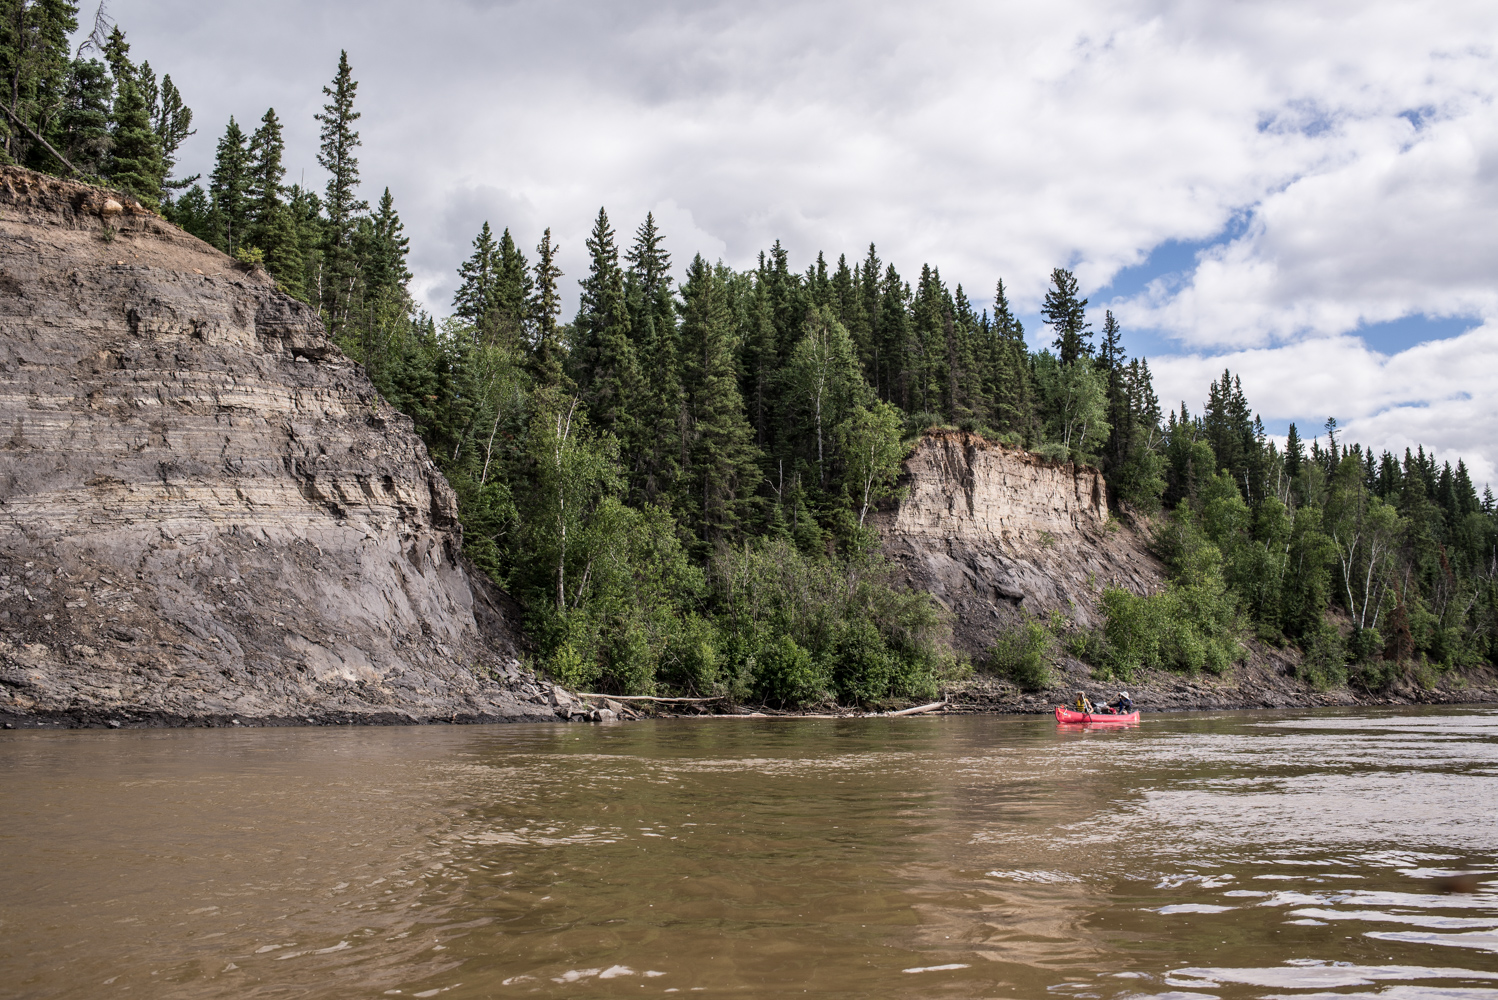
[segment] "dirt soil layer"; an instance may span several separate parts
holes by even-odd
[[[383,402],[362,369],[337,350],[310,307],[280,292],[263,269],[242,266],[122,195],[6,166],[0,169],[0,719],[7,725],[189,725],[532,720],[582,717],[592,712],[523,669],[516,607],[463,563],[455,494],[434,466],[408,419]]]

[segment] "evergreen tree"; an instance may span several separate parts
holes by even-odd
[[[212,243],[225,253],[235,255],[248,236],[251,207],[250,201],[252,178],[250,170],[250,155],[245,136],[232,115],[223,136],[218,143],[214,171],[210,174],[209,196],[211,200],[214,221]]]
[[[496,297],[498,249],[487,219],[473,242],[473,253],[459,268],[460,283],[453,300],[455,314],[468,321],[477,330],[482,331],[484,322],[493,308]]]
[[[740,334],[742,349],[743,392],[747,396],[749,419],[754,431],[754,444],[763,451],[769,449],[774,432],[774,385],[780,369],[770,281],[762,254]]]
[[[640,409],[642,422],[642,465],[638,484],[645,500],[663,505],[669,502],[680,473],[682,458],[682,429],[684,414],[675,301],[671,293],[670,258],[651,213],[637,230],[633,244],[624,256],[631,266],[627,279],[632,326],[649,395]]]
[[[261,120],[261,124],[249,140],[246,170],[248,174],[246,196],[249,200],[252,226],[262,227],[282,206],[282,181],[286,172],[283,164],[284,144],[281,124],[273,108],[268,108]]]
[[[572,385],[566,374],[565,350],[557,323],[561,309],[557,280],[564,275],[555,262],[558,249],[552,241],[550,228],[548,227],[536,249],[537,259],[534,268],[530,314],[534,334],[531,368],[538,387],[570,392]]]
[[[134,77],[134,66],[129,57],[130,48],[123,31],[114,24],[103,46],[103,53],[117,87]]]
[[[654,302],[657,292],[670,284],[670,255],[663,247],[663,237],[655,223],[652,212],[647,212],[646,219],[637,230],[634,243],[624,256],[631,267],[631,273],[641,294],[642,302]]]
[[[1293,481],[1299,478],[1305,458],[1303,443],[1299,435],[1296,425],[1292,422],[1289,426],[1285,450],[1284,467],[1286,475]]]
[[[283,200],[284,144],[281,125],[274,109],[270,107],[262,118],[260,126],[250,139],[248,151],[246,200],[248,204],[247,244],[261,251],[267,269],[285,290],[301,296],[305,263],[303,259],[302,244],[289,208]]]
[[[77,59],[70,68],[64,105],[58,117],[55,144],[75,167],[87,174],[101,175],[107,171],[113,140],[110,129],[113,101],[113,83],[104,64],[97,60]]]
[[[502,233],[495,259],[494,292],[491,307],[482,324],[486,338],[517,351],[524,345],[526,338],[524,327],[532,290],[529,266],[523,254],[516,245],[507,228]]]
[[[1002,278],[996,284],[994,315],[989,341],[991,354],[989,394],[991,399],[991,418],[994,428],[1002,433],[1016,435],[1022,443],[1032,437],[1036,421],[1033,375],[1023,337],[1023,327],[1011,310]]]
[[[909,346],[909,317],[907,305],[911,297],[909,287],[903,281],[891,262],[886,267],[880,289],[878,312],[878,337],[886,375],[886,398],[907,412],[911,411],[912,391],[908,354]]]
[[[745,418],[733,356],[733,328],[724,276],[697,255],[688,269],[686,282],[682,288],[684,306],[681,333],[683,352],[683,389],[686,407],[687,470],[682,502],[689,527],[708,547],[732,538],[744,527],[751,514],[754,492],[759,482],[759,454],[751,442],[751,431]]]
[[[286,213],[291,221],[291,226],[296,235],[296,247],[302,261],[302,273],[300,281],[294,281],[288,277],[279,276],[290,293],[317,307],[323,302],[326,285],[327,271],[324,260],[326,222],[322,212],[321,201],[316,194],[297,185],[291,185],[287,190]]]
[[[1131,417],[1125,384],[1126,372],[1124,365],[1125,352],[1122,345],[1121,328],[1110,310],[1106,310],[1103,328],[1103,341],[1098,364],[1107,381],[1107,407],[1109,419],[1113,429],[1105,453],[1105,458],[1112,466],[1122,463],[1129,452],[1135,425]]]
[[[1061,268],[1054,268],[1051,276],[1052,284],[1043,301],[1042,315],[1056,332],[1054,343],[1060,361],[1064,366],[1092,354],[1090,325],[1085,318],[1085,308],[1089,301],[1078,296],[1077,282],[1072,272]]]
[[[910,352],[906,359],[910,382],[910,409],[940,415],[944,421],[951,417],[942,404],[942,394],[946,381],[945,319],[943,307],[943,292],[939,275],[928,265],[923,265],[912,303],[910,329]]]
[[[368,209],[368,203],[358,199],[359,169],[355,152],[361,141],[353,126],[361,115],[352,108],[358,86],[352,75],[346,51],[342,51],[333,84],[323,88],[323,94],[330,99],[316,119],[321,124],[318,162],[330,175],[326,188],[323,266],[321,306],[331,329],[336,331],[346,320],[356,293],[358,279],[355,240],[359,216]]]
[[[112,145],[111,182],[118,188],[131,194],[147,206],[156,207],[162,196],[161,184],[165,175],[158,138],[151,125],[146,104],[136,84],[128,78],[120,83],[114,110],[115,122]]]
[[[625,460],[632,467],[638,456],[634,450],[637,429],[635,408],[640,402],[643,383],[630,327],[628,306],[614,232],[602,207],[586,244],[590,254],[590,272],[579,282],[581,289],[579,312],[574,322],[573,375],[580,392],[589,407],[590,422],[599,429],[613,434],[620,440]]]
[[[211,203],[201,184],[194,184],[189,190],[169,204],[163,206],[164,215],[168,220],[199,239],[211,244],[214,238],[213,227],[213,215]]]
[[[407,284],[412,276],[406,263],[409,252],[409,238],[404,235],[404,227],[395,208],[390,190],[386,186],[371,218],[362,256],[363,260],[362,277],[369,293],[404,296]]]
[[[193,111],[187,107],[179,90],[168,73],[162,77],[158,100],[152,109],[152,126],[157,135],[161,153],[163,173],[163,188],[167,191],[176,191],[186,188],[198,179],[198,175],[180,179],[169,179],[177,163],[176,154],[184,140],[197,132],[192,127]]]
[[[879,397],[886,400],[892,399],[888,374],[888,358],[884,353],[880,327],[881,309],[881,280],[883,264],[877,254],[875,245],[871,241],[866,257],[859,267],[857,294],[863,321],[862,331],[854,331],[866,377]]]

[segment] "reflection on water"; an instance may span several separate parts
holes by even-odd
[[[1061,731],[1051,718],[677,721],[623,726],[13,733],[0,737],[0,941],[0,996],[599,997],[672,993],[916,997],[1377,997],[1387,1000],[1498,996],[1498,712],[1434,709],[1408,713],[1237,713],[1148,717],[1137,729]]]

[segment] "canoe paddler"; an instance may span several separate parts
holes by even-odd
[[[1075,710],[1087,714],[1095,714],[1095,709],[1093,704],[1083,690],[1076,693]]]
[[[1134,710],[1134,705],[1128,691],[1120,691],[1116,699],[1108,703],[1109,707],[1113,709],[1119,714],[1128,714]]]

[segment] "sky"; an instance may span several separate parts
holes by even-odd
[[[449,312],[456,271],[484,220],[530,250],[548,225],[559,243],[569,311],[586,261],[583,239],[602,205],[623,240],[652,211],[680,270],[697,253],[745,269],[777,238],[802,269],[821,251],[860,260],[870,242],[910,280],[927,261],[981,306],[1002,277],[1037,346],[1049,340],[1037,314],[1053,266],[1075,271],[1097,328],[1107,308],[1121,321],[1129,354],[1149,357],[1163,403],[1199,412],[1211,379],[1230,368],[1273,434],[1295,422],[1308,439],[1335,416],[1343,439],[1397,452],[1420,443],[1446,461],[1464,456],[1479,484],[1498,480],[1498,3],[1342,1],[997,3],[986,0],[725,3],[714,0],[472,0],[203,3],[199,0],[111,0],[107,13],[126,31],[134,58],[172,75],[194,112],[198,133],[183,145],[179,172],[206,172],[230,114],[249,132],[270,105],[286,125],[288,180],[321,188],[315,115],[344,48],[359,82],[362,194],[373,202],[388,185],[410,236],[414,295],[437,316]]]

